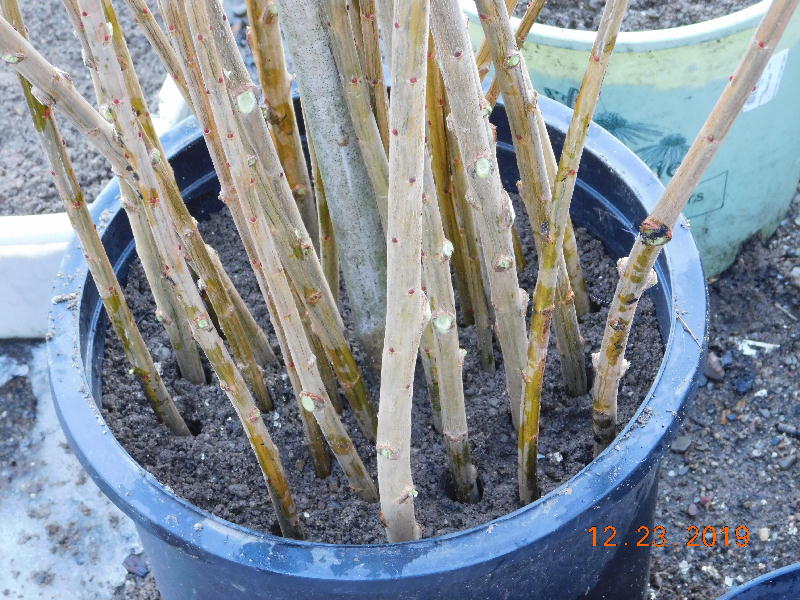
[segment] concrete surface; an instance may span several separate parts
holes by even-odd
[[[10,355],[8,343],[0,346],[0,418],[9,418],[6,413],[8,398],[3,396],[4,380],[24,376],[26,370],[36,402],[36,414],[34,427],[21,438],[14,460],[0,466],[0,597],[15,600],[108,600],[125,581],[127,571],[122,562],[132,553],[141,552],[138,537],[131,521],[106,499],[90,479],[68,447],[57,420],[50,396],[45,349],[42,342],[32,342],[26,346],[29,352],[20,352],[18,344]]]

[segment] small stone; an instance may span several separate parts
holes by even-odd
[[[695,516],[699,513],[699,509],[695,503],[690,503],[686,510],[686,513],[690,516],[694,517]]]
[[[746,371],[741,375],[734,380],[734,387],[736,391],[740,394],[745,394],[751,391],[754,386],[755,380],[755,376],[751,371]]]
[[[778,461],[778,465],[781,470],[787,470],[791,468],[795,464],[797,460],[797,455],[793,454],[785,457]]]
[[[722,365],[720,357],[714,352],[709,352],[706,359],[704,370],[705,376],[714,381],[722,381],[725,375],[725,371]]]
[[[691,567],[691,565],[686,560],[682,560],[679,564],[679,569],[682,575],[687,575]]]
[[[779,432],[795,437],[799,437],[798,433],[798,429],[794,426],[789,424],[783,423],[779,423],[776,427]]]
[[[794,266],[790,272],[790,279],[793,285],[800,288],[800,266]]]
[[[770,540],[771,533],[769,528],[765,527],[763,527],[758,530],[758,535],[759,539],[763,542],[766,542]]]
[[[141,554],[135,554],[131,553],[123,560],[123,565],[128,572],[138,577],[144,577],[148,574],[149,570]]]
[[[762,455],[763,454],[761,450],[756,448],[757,449],[753,449],[751,453],[751,456],[755,458],[760,458]]]
[[[671,444],[670,448],[673,452],[681,454],[685,453],[691,445],[692,441],[691,437],[687,435],[679,435]]]
[[[726,367],[730,366],[733,362],[733,355],[732,351],[728,350],[721,356],[720,362],[722,367]]]
[[[701,571],[707,575],[707,576],[715,581],[721,581],[721,576],[718,570],[712,565],[705,565],[701,567]]]
[[[678,475],[682,476],[688,473],[689,469],[690,468],[684,465],[680,465],[682,466],[679,466],[677,471]]]

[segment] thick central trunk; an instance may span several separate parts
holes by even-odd
[[[346,104],[331,46],[330,35],[324,26],[325,14],[320,0],[279,0],[282,27],[292,59],[306,118],[306,132],[311,137],[316,155],[339,251],[346,292],[351,301],[352,319],[358,339],[371,360],[378,364],[381,355],[385,317],[386,287],[386,249],[378,207]]]

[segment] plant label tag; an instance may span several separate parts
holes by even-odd
[[[777,94],[784,71],[788,56],[789,49],[787,48],[772,56],[759,79],[755,88],[748,98],[743,107],[743,112],[749,111],[765,104],[772,100]]]

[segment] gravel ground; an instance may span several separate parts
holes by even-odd
[[[0,72],[0,122],[2,126],[0,145],[0,215],[21,215],[62,211],[61,202],[56,194],[40,144],[34,130],[16,74],[4,64]],[[71,75],[77,90],[94,106],[94,92],[88,71],[83,64],[80,47],[60,0],[21,1],[24,19],[33,45],[53,64]],[[73,161],[76,173],[87,198],[94,198],[111,177],[111,171],[107,161],[88,145],[66,119],[60,117],[59,122]],[[130,50],[146,96],[153,110],[156,106],[156,95],[165,77],[165,73],[147,41],[134,24],[128,9],[116,2]]]
[[[731,269],[710,284],[711,332],[705,382],[689,414],[681,435],[662,467],[656,523],[666,528],[670,540],[681,541],[681,546],[653,550],[650,598],[661,600],[704,600],[718,597],[730,587],[800,559],[800,493],[798,457],[800,450],[800,298],[800,193],[786,218],[770,241],[750,240]],[[685,532],[692,525],[699,527],[731,528],[731,544],[726,548],[719,542],[713,547],[688,548],[682,544],[691,537]],[[746,547],[738,548],[732,534],[738,526],[748,527],[750,540]],[[742,345],[743,339],[778,345],[770,350],[753,344]]]

